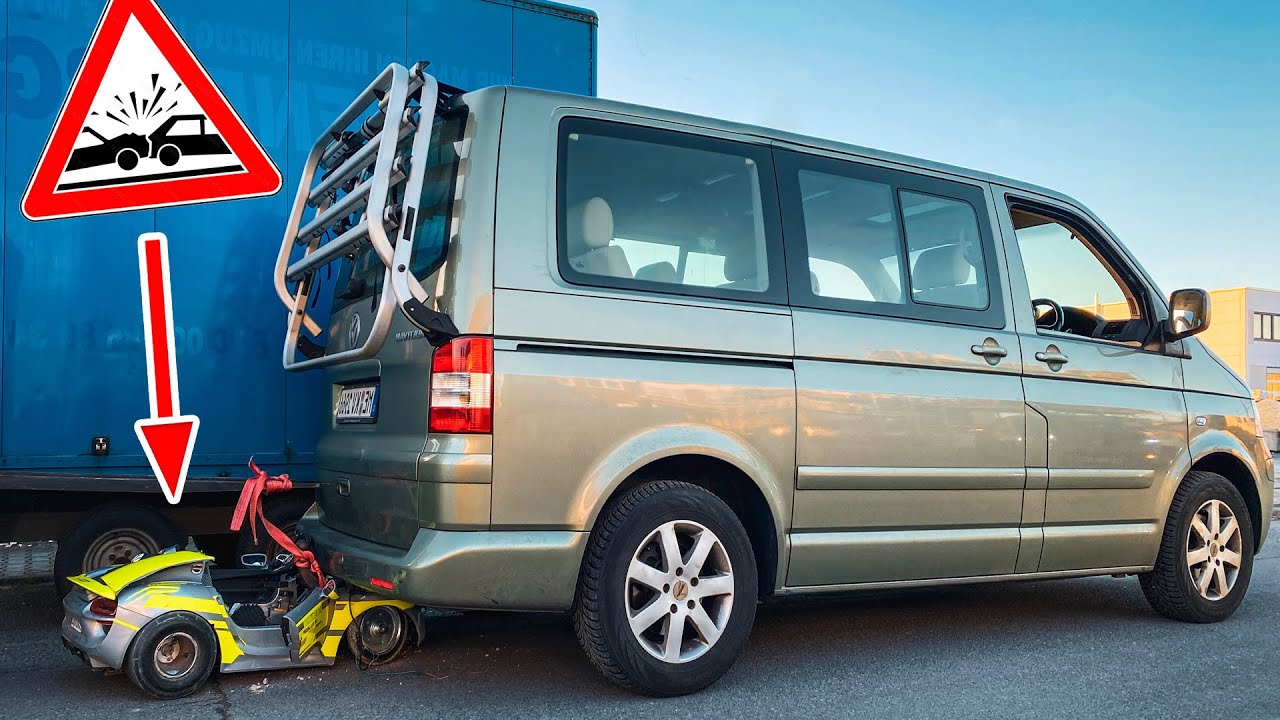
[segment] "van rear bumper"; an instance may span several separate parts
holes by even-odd
[[[447,531],[421,527],[408,550],[382,545],[336,531],[323,523],[316,505],[299,522],[299,529],[310,539],[321,568],[349,583],[383,595],[425,606],[445,608],[551,611],[567,610],[572,606],[580,566],[589,533],[570,531]],[[373,577],[391,583],[391,589],[372,585]]]

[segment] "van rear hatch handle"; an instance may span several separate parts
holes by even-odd
[[[425,337],[433,347],[441,347],[461,334],[448,314],[432,309],[416,299],[412,298],[402,305],[402,309],[410,320],[423,331]]]

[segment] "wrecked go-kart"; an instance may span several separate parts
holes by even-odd
[[[213,567],[212,557],[195,551],[172,549],[125,564],[69,578],[76,587],[64,598],[63,645],[93,668],[110,671],[123,670],[138,687],[155,698],[179,698],[197,690],[215,670],[231,672],[332,665],[344,639],[361,667],[385,664],[398,656],[409,640],[420,642],[423,636],[422,617],[409,603],[347,589],[324,577],[310,552],[298,548],[289,537],[261,517],[260,494],[288,488],[288,476],[270,477],[251,465],[257,476],[247,483],[231,527],[238,530],[247,510],[251,521],[261,522],[275,541],[286,550],[269,563],[264,555],[246,556],[241,561],[253,567],[224,569]]]

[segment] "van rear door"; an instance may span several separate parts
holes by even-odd
[[[374,542],[408,548],[419,528],[419,501],[415,467],[426,442],[431,346],[401,312],[396,311],[387,340],[376,358],[337,365],[326,370],[331,396],[329,426],[317,448],[318,499],[327,526]],[[461,219],[465,134],[470,114],[462,102],[437,115],[433,126],[430,152],[415,224],[411,270],[430,293],[449,288],[447,261]],[[327,329],[327,355],[360,346],[368,336],[387,279],[386,268],[367,244],[342,265],[335,282],[334,299]]]

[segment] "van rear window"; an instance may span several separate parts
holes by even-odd
[[[656,292],[774,302],[785,299],[775,193],[761,191],[773,184],[768,150],[757,146],[651,128],[581,119],[566,119],[561,126],[559,177],[559,257],[562,276],[573,283],[639,289]]]
[[[411,259],[411,270],[420,280],[434,272],[443,262],[447,253],[449,233],[457,191],[457,180],[461,161],[459,150],[465,131],[467,116],[466,107],[459,107],[437,115],[433,124],[431,143],[415,224],[413,253]],[[351,258],[341,264],[337,280],[332,311],[335,312],[360,299],[369,297],[381,291],[385,269],[370,246],[366,244]]]

